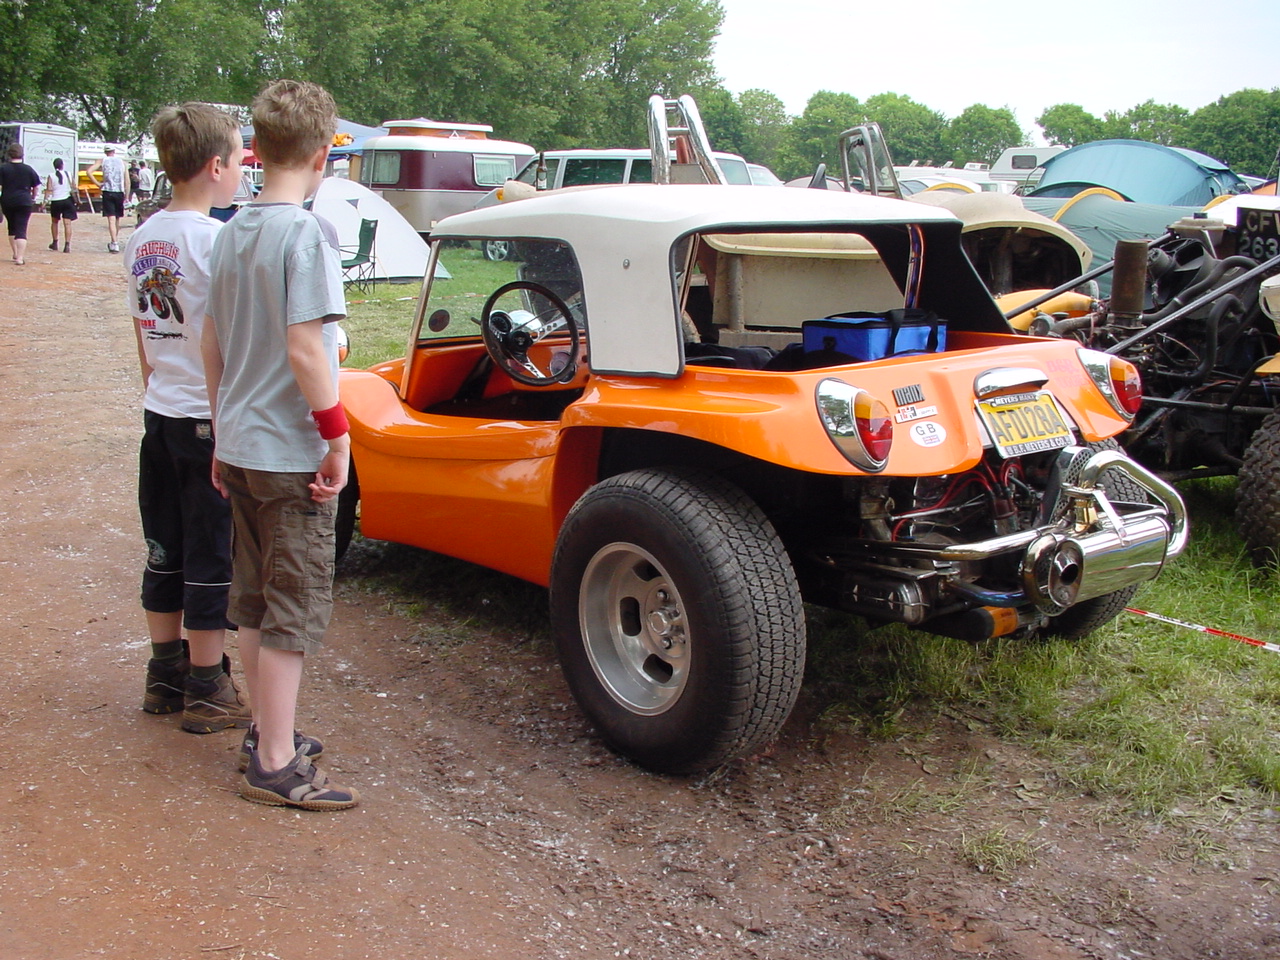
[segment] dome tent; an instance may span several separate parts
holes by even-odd
[[[1070,197],[1089,187],[1110,188],[1132,202],[1159,205],[1202,206],[1217,196],[1247,191],[1245,182],[1221,162],[1198,152],[1137,140],[1102,140],[1080,145],[1044,160],[1044,173],[1031,197]]]
[[[377,220],[377,226],[374,236],[372,280],[420,281],[424,274],[429,252],[426,243],[398,211],[379,195],[358,183],[339,177],[327,177],[322,181],[311,202],[311,209],[334,225],[344,248],[355,248],[358,244],[361,220]],[[440,267],[437,276],[445,272]]]

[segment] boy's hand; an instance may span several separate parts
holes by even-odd
[[[329,442],[330,446],[329,452],[322,461],[315,475],[315,481],[309,484],[313,501],[323,503],[337,496],[347,483],[350,456],[349,451],[349,437],[344,435]]]
[[[220,476],[220,462],[214,457],[211,461],[211,476],[212,484],[225,500],[229,498],[229,492],[224,485]]]

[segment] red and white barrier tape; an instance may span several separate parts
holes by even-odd
[[[1142,610],[1135,608],[1125,607],[1126,612],[1219,637],[1235,640],[1249,645],[1280,653],[1280,645],[1225,631],[1220,630]]]

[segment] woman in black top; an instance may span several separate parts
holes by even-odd
[[[36,194],[40,186],[40,177],[34,169],[23,162],[24,151],[21,144],[14,142],[7,147],[9,161],[0,165],[0,208],[8,225],[8,233],[13,254],[13,263],[23,265],[25,256],[27,226]]]

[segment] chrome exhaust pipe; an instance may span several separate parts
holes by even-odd
[[[1170,555],[1167,548],[1172,536],[1169,523],[1162,517],[1148,516],[1138,520],[1129,520],[1123,530],[1107,529],[1080,536],[1057,532],[1046,533],[1031,544],[1023,558],[1021,572],[1026,595],[1045,614],[1053,616],[1080,602],[1115,592],[1127,586],[1155,578]]]

